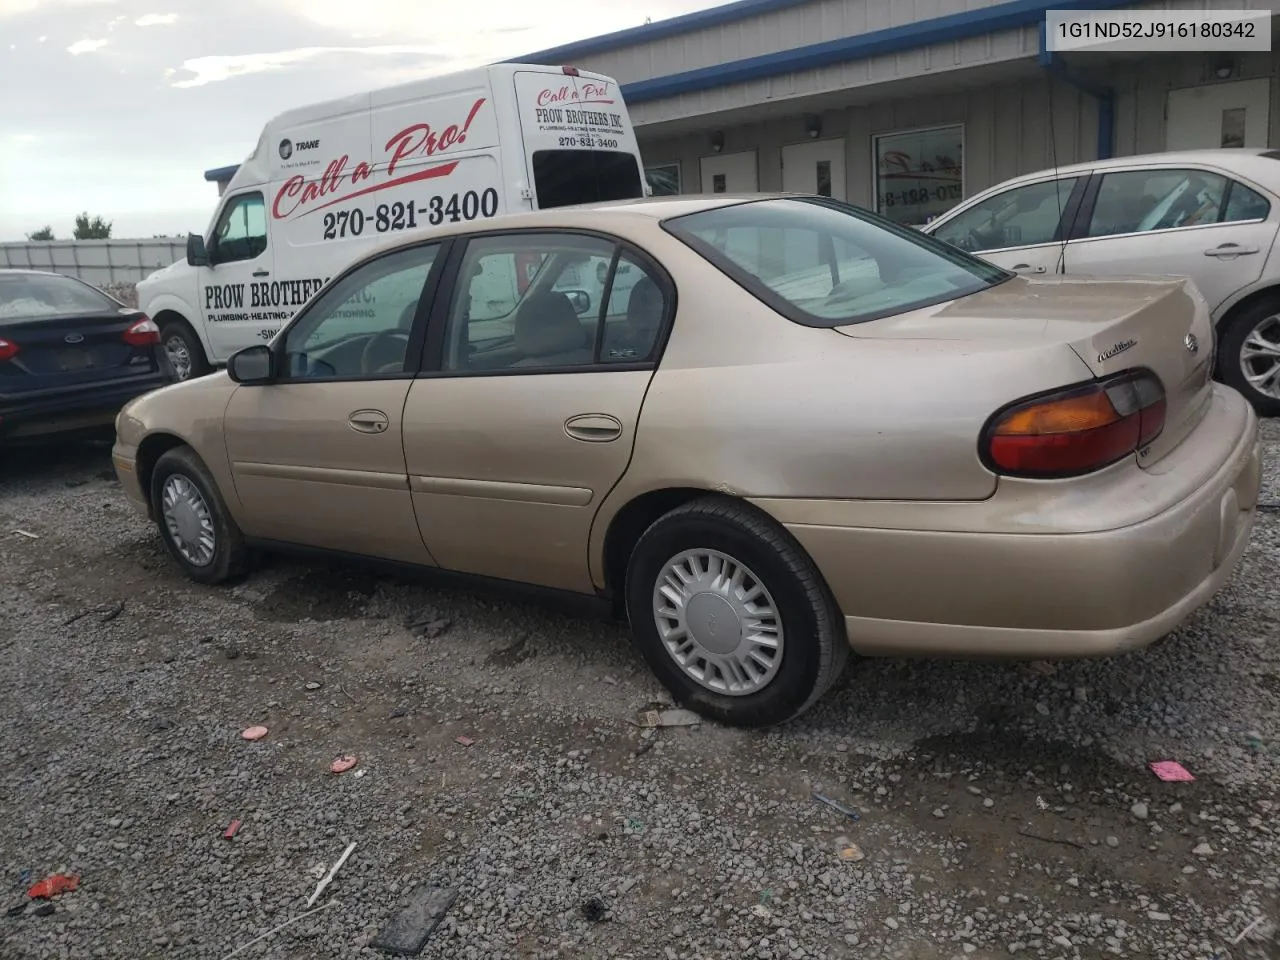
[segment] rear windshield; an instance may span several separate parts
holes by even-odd
[[[107,312],[114,313],[120,310],[121,305],[87,284],[72,278],[54,275],[13,273],[8,275],[0,271],[0,319],[39,319]]]
[[[1012,274],[919,232],[839,201],[816,198],[778,198],[715,208],[666,220],[663,226],[776,311],[804,325],[830,327],[869,321],[961,297],[1007,280]]]
[[[640,198],[644,196],[644,186],[638,164],[633,154],[619,152],[583,150],[534,151],[532,160],[537,204],[541,210],[575,204]]]

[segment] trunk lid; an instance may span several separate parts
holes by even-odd
[[[70,388],[158,372],[157,349],[150,345],[134,346],[124,340],[125,331],[146,315],[135,310],[124,310],[57,317],[0,320],[0,337],[16,345],[19,352],[9,360],[0,362],[0,395],[12,395],[39,391]]]
[[[1096,279],[1064,276],[1033,280],[1017,277],[988,289],[954,301],[889,318],[837,328],[839,332],[854,338],[1001,341],[1011,344],[1060,343],[1070,348],[1097,379],[1132,368],[1147,368],[1158,376],[1166,391],[1167,409],[1165,429],[1137,458],[1144,468],[1157,462],[1192,430],[1205,411],[1211,394],[1215,336],[1207,304],[1194,285],[1186,279],[1118,278]],[[1046,390],[1060,384],[1045,383]]]

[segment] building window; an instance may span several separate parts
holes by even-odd
[[[645,174],[646,180],[654,196],[672,196],[681,194],[682,190],[680,167],[679,163],[672,163],[645,167]]]
[[[878,213],[902,225],[921,226],[952,207],[963,198],[963,127],[958,125],[874,137],[874,151],[877,170],[876,199]]]

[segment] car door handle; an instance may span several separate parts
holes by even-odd
[[[1041,274],[1046,272],[1046,268],[1042,265],[1033,267],[1029,264],[1024,263],[1013,266],[1011,270],[1015,272],[1022,272],[1036,274]]]
[[[565,433],[571,438],[589,442],[606,442],[614,440],[623,434],[623,425],[617,418],[603,414],[585,414],[569,418],[564,425]]]
[[[270,275],[268,271],[264,269],[260,269],[253,272],[252,277],[265,277]]]
[[[1205,256],[1222,258],[1243,255],[1255,254],[1259,252],[1258,247],[1248,247],[1242,246],[1232,243],[1228,243],[1204,251]]]
[[[348,422],[351,428],[359,432],[371,434],[381,434],[389,428],[389,419],[386,414],[377,410],[367,409],[356,411],[350,414]]]

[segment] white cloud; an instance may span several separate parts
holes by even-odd
[[[386,45],[366,47],[311,47],[259,54],[201,57],[184,61],[181,69],[195,75],[172,84],[179,88],[190,88],[249,74],[282,69],[323,56],[337,54],[353,54],[378,56],[401,55],[426,55],[436,57],[444,55],[439,48],[424,46],[404,46]]]
[[[178,19],[177,13],[157,14],[152,14],[146,14],[138,18],[134,22],[137,27],[159,26],[165,26],[174,24]]]
[[[67,48],[67,52],[75,56],[85,53],[93,52],[107,45],[109,41],[105,39],[85,39],[78,41]]]
[[[42,6],[46,7],[62,5],[67,6],[103,5],[115,3],[116,0],[0,0],[0,19],[27,13],[35,10]]]

